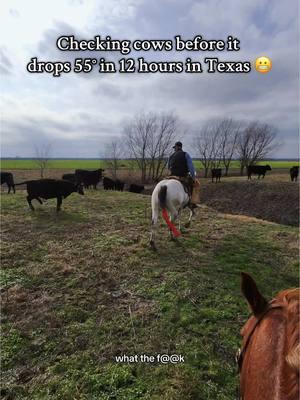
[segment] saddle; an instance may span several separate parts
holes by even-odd
[[[185,191],[189,196],[190,198],[191,196],[192,189],[191,178],[187,177],[181,177],[172,175],[170,176],[165,177],[165,179],[174,179],[178,181],[182,184]]]
[[[185,191],[188,195],[190,199],[190,203],[194,204],[198,204],[200,201],[200,183],[198,179],[193,180],[190,176],[184,177],[175,176],[171,175],[172,176],[168,176],[164,179],[174,179],[179,181],[182,185]]]

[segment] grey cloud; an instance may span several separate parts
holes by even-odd
[[[0,73],[2,73],[4,75],[10,75],[11,73],[11,71],[3,66],[1,64],[0,67]]]
[[[53,27],[45,31],[43,37],[37,44],[37,48],[38,54],[46,55],[48,57],[55,57],[59,56],[60,60],[68,58],[70,52],[61,51],[56,47],[56,43],[58,38],[63,35],[73,35],[76,37],[81,37],[81,33],[76,29],[70,25],[65,23],[61,21],[55,21]]]
[[[33,80],[24,80],[21,84],[40,101],[39,115],[34,108],[27,107],[26,119],[16,112],[5,124],[11,140],[4,143],[5,154],[14,155],[18,149],[30,156],[30,147],[39,139],[56,141],[55,151],[57,156],[98,156],[98,150],[112,136],[119,135],[122,130],[123,122],[142,110],[165,111],[174,110],[191,133],[198,129],[209,119],[227,116],[242,120],[256,119],[270,123],[278,128],[278,136],[284,145],[277,151],[276,156],[296,156],[299,124],[298,117],[299,98],[298,89],[298,32],[296,7],[287,7],[281,0],[255,0],[247,2],[226,1],[223,6],[219,0],[201,1],[190,0],[182,2],[176,0],[152,1],[121,0],[109,2],[104,11],[97,2],[94,14],[85,26],[71,26],[62,20],[54,22],[53,27],[47,27],[36,47],[36,54],[30,54],[44,60],[55,60],[73,61],[75,57],[103,57],[115,60],[121,57],[119,53],[81,52],[61,52],[56,47],[56,41],[59,35],[73,34],[76,38],[91,39],[95,35],[111,34],[113,38],[172,39],[174,35],[180,34],[187,40],[199,33],[208,39],[225,39],[229,33],[241,39],[241,52],[217,54],[221,60],[253,60],[260,55],[267,55],[273,59],[273,69],[268,75],[260,75],[254,69],[249,75],[209,74],[190,75],[186,74],[123,74],[70,74],[51,83],[53,78],[43,80],[40,76]],[[156,60],[175,59],[183,60],[187,53],[158,53],[130,54]],[[15,109],[21,108],[22,101],[16,89],[12,94],[15,98]],[[205,53],[190,53],[191,57],[203,61]],[[11,68],[6,64],[0,65],[6,72]],[[51,116],[47,111],[51,108]],[[41,115],[44,108],[45,116]]]
[[[17,18],[21,15],[20,14],[16,9],[11,9],[10,8],[9,13],[12,17]]]
[[[0,70],[3,74],[8,75],[12,73],[13,65],[11,61],[7,55],[5,50],[2,46],[2,48],[0,48]]]

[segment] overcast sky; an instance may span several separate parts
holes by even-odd
[[[280,145],[274,153],[273,157],[292,158],[298,157],[299,109],[299,19],[298,0],[202,0],[151,0],[47,0],[0,0],[0,48],[2,157],[33,157],[35,145],[52,144],[52,157],[96,157],[104,153],[105,145],[113,137],[122,135],[122,128],[125,122],[141,111],[171,111],[177,114],[182,124],[182,131],[187,130],[186,136],[178,132],[178,140],[182,140],[194,156],[190,140],[206,121],[213,118],[233,117],[239,120],[258,120],[269,123],[277,128]],[[220,60],[241,60],[254,62],[257,57],[265,55],[271,58],[273,63],[272,71],[267,74],[259,74],[254,67],[249,74],[185,74],[100,74],[96,72],[86,75],[71,73],[55,78],[50,74],[31,74],[26,71],[26,65],[33,56],[42,61],[72,60],[76,57],[92,57],[116,60],[123,56],[117,53],[83,52],[79,54],[61,52],[55,47],[58,36],[71,34],[81,39],[92,39],[96,35],[110,35],[114,39],[170,39],[179,34],[185,39],[191,39],[196,35],[201,35],[206,39],[226,39],[229,34],[240,39],[241,50],[237,53],[221,52],[217,55]],[[127,56],[144,57],[149,60],[183,60],[188,56],[202,62],[208,53],[144,53]]]

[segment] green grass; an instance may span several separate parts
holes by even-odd
[[[55,159],[50,161],[47,168],[52,169],[76,169],[85,168],[90,169],[105,168],[105,160],[82,160],[78,159],[74,160]],[[1,159],[1,167],[3,170],[10,169],[39,169],[35,161],[31,159]],[[272,168],[289,168],[294,165],[298,165],[300,163],[296,161],[264,161],[259,164],[270,164]],[[122,168],[129,168],[131,163],[131,162],[127,160],[123,160],[122,164]],[[195,160],[194,164],[197,169],[202,169],[203,167],[200,161]],[[238,161],[233,161],[231,167],[235,169],[240,167]]]
[[[72,195],[64,201],[61,215],[55,214],[55,200],[41,206],[37,204],[35,213],[28,210],[24,191],[13,195],[2,195],[2,277],[2,396],[19,399],[154,400],[232,400],[236,394],[237,378],[234,356],[240,344],[239,332],[248,315],[246,303],[240,292],[240,271],[247,271],[254,277],[264,295],[271,299],[279,290],[298,285],[298,255],[297,228],[267,223],[239,217],[227,217],[203,206],[199,211],[194,223],[177,243],[169,241],[166,226],[160,223],[157,240],[158,252],[154,254],[148,247],[150,210],[150,197],[135,194],[97,191],[87,191],[85,196]],[[150,355],[165,354],[181,354],[186,361],[181,364],[115,363],[115,356],[122,354],[146,354]]]
[[[61,159],[57,160],[53,160],[49,161],[47,168],[52,169],[74,169],[78,168],[79,169],[86,168],[95,169],[104,167],[104,161],[98,160],[68,160]],[[4,171],[4,169],[39,169],[35,161],[36,160],[28,159],[25,160],[21,159],[13,159],[5,160],[1,159],[1,167]]]

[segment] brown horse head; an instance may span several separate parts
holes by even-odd
[[[241,351],[238,360],[240,372],[240,398],[244,400],[299,400],[299,378],[300,356],[299,331],[299,289],[290,289],[279,292],[273,300],[269,302],[261,295],[254,280],[247,273],[242,273],[241,289],[250,307],[252,314],[242,329],[243,342]]]

